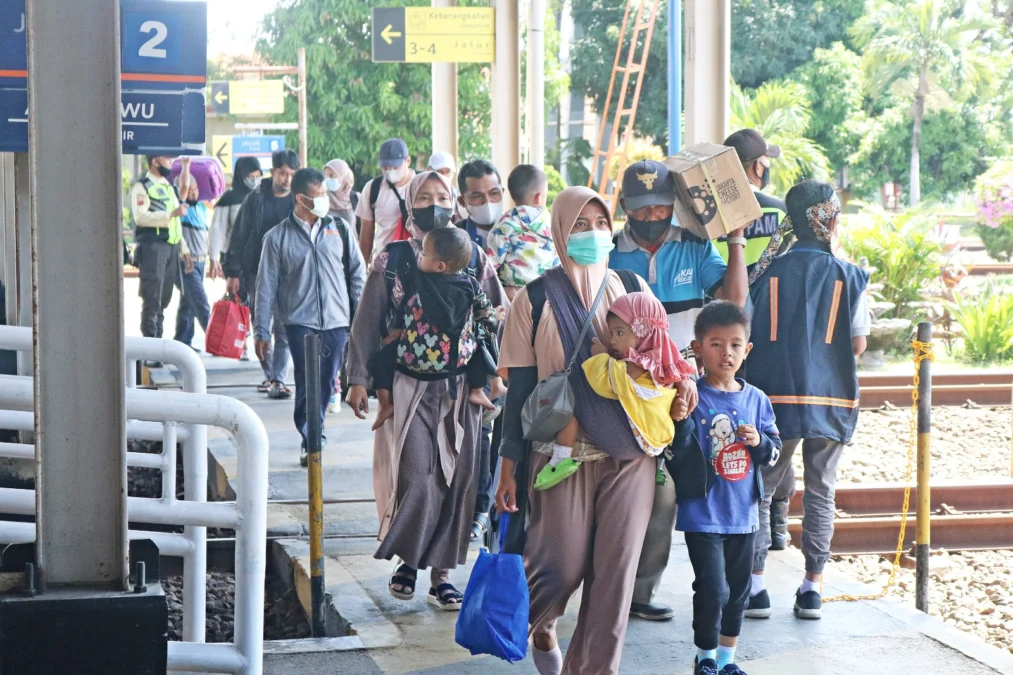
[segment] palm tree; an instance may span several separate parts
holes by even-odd
[[[863,61],[869,93],[877,97],[897,82],[908,81],[910,94],[913,98],[913,124],[909,194],[909,206],[917,206],[920,201],[920,140],[927,99],[940,88],[957,98],[978,86],[993,81],[993,73],[987,49],[979,37],[994,26],[995,19],[982,15],[976,16],[967,11],[963,0],[904,0],[900,2],[869,0],[867,10],[851,29],[858,46],[864,50]]]
[[[771,179],[778,195],[783,195],[802,178],[828,179],[831,173],[829,163],[823,148],[805,135],[809,124],[811,113],[807,92],[803,85],[790,82],[770,81],[757,88],[751,95],[746,93],[737,85],[733,85],[731,95],[731,125],[733,129],[753,128],[758,130],[770,144],[779,146],[782,150],[782,156],[772,161]]]

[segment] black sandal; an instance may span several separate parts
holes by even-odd
[[[395,570],[388,583],[388,589],[391,596],[400,600],[409,601],[414,598],[415,586],[417,578],[417,570],[403,563],[402,562]],[[395,590],[395,585],[408,590]]]
[[[444,583],[435,588],[430,588],[427,598],[427,602],[444,611],[460,611],[463,600],[463,595],[450,583]]]

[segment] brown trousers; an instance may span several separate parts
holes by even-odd
[[[576,473],[546,491],[529,491],[532,510],[524,552],[524,558],[530,592],[530,619],[532,633],[555,633],[556,622],[565,612],[568,601],[583,582],[583,591],[577,625],[568,648],[562,671],[564,675],[618,674],[639,557],[653,503],[656,460],[644,455],[636,459],[618,462],[609,458],[584,463]],[[548,460],[547,456],[534,455],[531,482]]]

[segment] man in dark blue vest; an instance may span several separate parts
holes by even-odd
[[[859,396],[856,357],[865,351],[870,319],[865,292],[869,275],[854,265],[834,257],[830,242],[837,230],[841,205],[831,185],[807,179],[786,194],[787,214],[797,241],[788,252],[773,259],[761,277],[749,288],[754,307],[752,327],[753,349],[746,364],[746,380],[766,393],[772,403],[783,441],[783,453],[775,465],[762,468],[764,493],[759,506],[759,532],[756,538],[751,595],[745,614],[749,618],[766,618],[771,615],[770,602],[762,580],[770,537],[769,525],[771,496],[791,466],[793,454],[800,449],[803,457],[805,494],[801,546],[805,561],[805,576],[795,596],[794,614],[801,619],[821,619],[820,582],[824,565],[829,558],[835,511],[834,502],[837,468],[845,446],[853,437],[858,417]]]

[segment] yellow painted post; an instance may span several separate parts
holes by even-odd
[[[305,336],[305,368],[307,424],[306,436],[308,479],[312,615],[311,626],[313,638],[326,637],[324,603],[324,558],[322,546],[323,532],[322,476],[321,457],[322,434],[320,372],[320,337],[315,332]]]
[[[931,470],[931,358],[920,358],[918,362],[917,389],[918,394],[917,411],[917,505],[916,544],[916,609],[928,613],[929,560],[931,504],[930,480]],[[917,336],[916,357],[921,356],[924,349],[931,352],[932,324],[927,322],[918,323]]]

